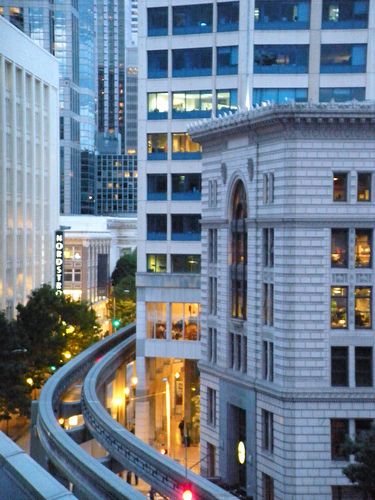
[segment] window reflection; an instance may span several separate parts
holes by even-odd
[[[372,265],[372,229],[356,229],[355,238],[355,266],[363,268],[370,268]]]
[[[331,267],[348,267],[348,229],[331,229]]]
[[[236,89],[230,89],[226,90],[218,90],[216,98],[217,115],[221,115],[225,113],[236,113],[238,106],[238,95]]]
[[[342,287],[331,287],[331,328],[339,329],[348,327],[348,314],[347,316],[348,308],[348,290],[346,286]]]
[[[371,307],[372,287],[355,287],[355,328],[371,328],[372,324],[371,311]]]

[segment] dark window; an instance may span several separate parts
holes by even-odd
[[[333,172],[333,201],[336,202],[346,202],[347,200],[347,182],[348,174],[346,173],[339,173],[335,172],[334,174]]]
[[[263,379],[270,381],[273,381],[274,377],[274,346],[273,342],[267,341],[263,341],[262,358],[262,367],[263,367],[262,371]]]
[[[212,91],[201,91],[173,92],[172,105],[172,118],[179,118],[183,119],[190,118],[201,118],[210,117],[212,112]]]
[[[180,254],[176,254],[171,256],[172,268],[172,273],[200,273],[201,263],[201,259],[200,255],[194,254],[195,255]]]
[[[242,182],[238,182],[234,192],[232,206],[231,235],[232,251],[231,264],[230,268],[232,281],[232,317],[246,319],[247,313],[247,283],[246,279],[247,261],[247,230],[246,226],[247,210],[247,204],[245,188]]]
[[[207,358],[209,362],[216,363],[217,361],[217,329],[215,328],[208,328],[208,343]]]
[[[373,424],[373,419],[356,419],[355,422],[355,436],[356,440],[359,439],[366,439],[366,434],[370,431]]]
[[[262,473],[262,487],[263,491],[262,500],[273,500],[275,499],[274,492],[274,481],[272,477],[264,473]]]
[[[203,33],[212,32],[212,4],[198,4],[194,5],[173,6],[173,34],[176,35]]]
[[[227,90],[218,90],[216,97],[216,112],[217,116],[225,114],[235,113],[238,108],[238,94],[236,89],[231,89]]]
[[[148,20],[148,36],[159,36],[168,35],[168,7],[159,7],[155,8],[147,8]]]
[[[348,229],[331,229],[331,267],[340,267],[344,268],[348,267]]]
[[[234,1],[232,2],[221,2],[217,4],[218,12],[217,31],[220,32],[231,31],[235,31],[239,29],[239,1]]]
[[[336,329],[342,329],[348,327],[348,286],[341,287],[331,287],[331,328]]]
[[[153,51],[148,51],[148,78],[166,78],[168,75],[168,50],[155,50]]]
[[[264,267],[274,267],[274,228],[264,228],[263,231],[263,263]]]
[[[208,232],[208,259],[209,263],[216,264],[217,262],[217,245],[218,233],[217,229],[209,229]]]
[[[216,391],[213,389],[208,387],[207,390],[207,423],[212,426],[216,426]]]
[[[178,160],[201,159],[201,146],[199,143],[192,141],[190,135],[186,133],[172,133],[172,160]]]
[[[164,254],[147,254],[147,272],[166,272],[166,255]]]
[[[217,278],[215,277],[209,277],[208,280],[208,313],[212,315],[216,315],[217,313]]]
[[[349,385],[349,379],[348,375],[349,365],[349,360],[348,347],[331,347],[331,386],[344,387]]]
[[[167,174],[147,174],[147,200],[167,200]]]
[[[24,15],[23,8],[21,7],[9,7],[9,20],[12,24],[18,28],[23,31],[24,29]]]
[[[362,268],[371,268],[372,264],[372,229],[355,229],[355,267]]]
[[[98,254],[97,269],[97,278],[98,294],[102,295],[106,295],[107,293],[109,282],[109,271],[108,258],[108,254]]]
[[[180,214],[182,215],[172,214],[172,240],[197,241],[199,241],[201,236],[200,223],[200,214],[187,215],[189,214]]]
[[[147,160],[167,160],[167,133],[155,133],[153,134],[147,134],[147,149],[148,153]]]
[[[167,240],[167,216],[164,214],[147,214],[147,240]]]
[[[274,285],[267,283],[263,284],[263,325],[273,326],[273,319],[274,321],[273,315],[274,311],[273,310],[274,296],[273,298],[274,292]]]
[[[304,88],[262,88],[255,89],[253,91],[253,103],[254,105],[269,101],[274,103],[281,104],[289,101],[300,102],[306,102],[308,98],[308,90]]]
[[[355,328],[361,329],[364,328],[372,328],[372,287],[355,287]]]
[[[254,18],[255,16],[255,29],[265,29],[269,30],[274,29],[308,29],[310,24],[310,1],[302,0],[283,0],[282,2],[279,0],[256,0],[255,5]]]
[[[363,28],[367,28],[368,22],[368,0],[323,0],[322,23],[322,29],[340,29]]]
[[[238,46],[227,46],[225,47],[217,47],[217,74],[219,75],[238,74]]]
[[[308,69],[309,45],[254,45],[254,73],[307,73]]]
[[[355,347],[355,383],[357,387],[373,387],[373,371],[372,367],[373,363],[373,352],[372,347]]]
[[[320,69],[321,73],[337,73],[366,72],[366,56],[367,46],[364,44],[321,44],[321,60]]]
[[[172,200],[201,200],[201,174],[172,174]]]
[[[331,419],[331,456],[332,460],[346,460],[348,458],[343,449],[343,446],[347,437],[349,433],[349,419]]]
[[[262,410],[262,448],[272,453],[273,453],[274,439],[273,413],[266,410]]]
[[[360,202],[367,202],[371,201],[371,188],[372,174],[370,173],[365,173],[361,172],[363,173],[358,173],[357,180],[357,201]]]
[[[147,97],[148,99],[148,119],[168,119],[168,92],[159,92],[157,93],[148,93]]]
[[[321,88],[319,98],[320,102],[329,102],[332,100],[336,102],[344,102],[354,100],[361,101],[365,100],[365,87],[349,87],[345,88]]]
[[[173,63],[173,77],[206,76],[211,76],[212,72],[212,48],[208,47],[203,48],[185,49],[176,49],[172,51]]]

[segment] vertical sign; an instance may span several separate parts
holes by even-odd
[[[64,240],[64,236],[63,231],[56,231],[55,234],[55,284],[56,294],[61,295],[63,292],[63,262]]]

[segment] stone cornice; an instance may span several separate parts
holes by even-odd
[[[361,102],[354,101],[346,103],[301,103],[269,104],[247,110],[241,110],[231,115],[193,122],[187,129],[194,141],[205,142],[216,138],[225,131],[225,133],[234,133],[254,131],[275,125],[284,127],[287,125],[292,126],[306,124],[318,124],[329,128],[335,131],[338,124],[345,125],[350,124],[369,125],[375,123],[375,102]]]

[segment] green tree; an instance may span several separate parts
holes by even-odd
[[[117,261],[116,266],[112,274],[112,296],[108,304],[110,315],[113,318],[119,319],[122,327],[134,321],[136,316],[136,289],[135,280],[137,264],[136,251],[131,253],[125,254]]]
[[[350,464],[343,469],[343,473],[348,477],[350,481],[354,484],[370,499],[375,500],[375,428],[374,424],[369,431],[363,432],[353,441],[349,439],[344,446],[345,453],[349,455],[354,455],[355,462]]]
[[[21,345],[17,333],[14,322],[8,322],[2,312],[0,312],[0,343],[1,347],[0,352],[0,420],[10,420],[12,414],[19,415],[28,415],[30,407],[30,394],[31,388],[27,385],[26,380],[27,367],[25,362],[27,353]]]

